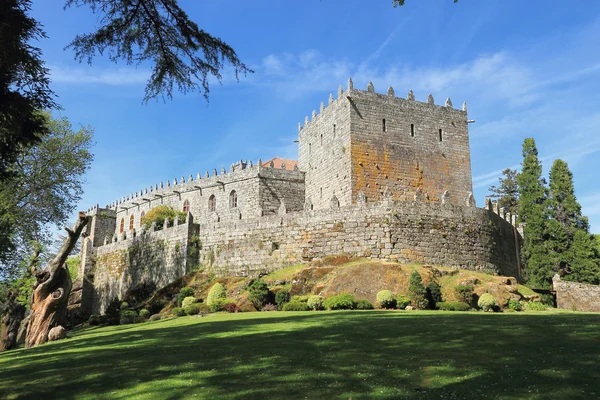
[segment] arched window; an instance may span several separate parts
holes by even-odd
[[[216,210],[216,199],[215,195],[211,195],[209,198],[209,201],[208,206],[209,212],[215,212]]]
[[[230,208],[237,208],[237,192],[234,190],[233,189],[230,193],[229,200],[229,204]]]
[[[142,211],[140,214],[140,224],[139,222],[140,227],[142,226],[144,215],[145,217],[145,211]]]
[[[134,216],[133,213],[130,217],[129,222],[129,230],[133,230],[134,228]]]
[[[190,211],[190,204],[189,200],[186,199],[183,204],[182,212],[187,213]]]
[[[120,233],[123,233],[124,231],[124,218],[122,218],[120,222]]]

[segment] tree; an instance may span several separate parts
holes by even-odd
[[[52,109],[58,107],[54,101],[54,95],[49,86],[48,70],[41,58],[41,50],[31,45],[32,41],[46,37],[38,22],[27,15],[31,7],[31,0],[3,0],[0,4],[0,181],[6,178],[12,165],[23,150],[36,143],[48,132],[45,117],[37,111],[44,109]],[[0,230],[5,230],[6,226],[0,226]]]
[[[111,61],[125,60],[129,64],[138,65],[147,61],[152,62],[152,73],[145,90],[145,100],[160,96],[172,98],[174,85],[182,93],[198,90],[208,101],[209,87],[208,76],[214,76],[220,82],[222,78],[221,72],[227,62],[233,66],[236,79],[239,79],[239,75],[253,72],[241,62],[233,48],[220,39],[211,35],[198,27],[179,6],[177,0],[120,0],[66,0],[66,7],[88,5],[99,17],[99,26],[94,32],[78,36],[66,47],[74,49],[76,60],[91,62],[96,53],[101,54],[107,52]]]
[[[249,294],[248,298],[253,305],[254,305],[256,309],[260,310],[267,300],[268,299],[269,291],[268,287],[265,281],[261,279],[254,279],[248,287]]]
[[[10,170],[12,176],[0,181],[0,224],[3,228],[0,232],[0,264],[5,273],[10,265],[15,266],[28,254],[32,252],[32,240],[44,244],[48,243],[52,225],[59,226],[69,218],[82,194],[83,176],[90,166],[93,157],[89,150],[92,144],[92,128],[83,126],[75,132],[66,118],[54,119],[46,112],[43,116],[49,134],[42,138],[41,142],[19,155]]]
[[[409,296],[414,306],[415,306],[419,309],[427,309],[429,306],[429,302],[426,297],[426,290],[422,282],[422,278],[418,271],[414,270],[411,274],[409,284]]]
[[[65,227],[68,235],[56,257],[48,263],[44,269],[36,271],[35,275],[36,281],[33,292],[31,304],[31,314],[29,318],[25,346],[29,348],[44,343],[48,340],[48,334],[52,328],[65,324],[67,307],[72,284],[66,265],[66,261],[79,238],[85,226],[91,218],[83,212],[79,212],[78,219],[72,229]]]
[[[519,222],[524,223],[524,240],[521,253],[523,280],[533,286],[544,288],[550,287],[545,277],[549,274],[546,269],[550,268],[551,262],[544,245],[548,215],[546,204],[547,193],[544,181],[541,176],[542,172],[542,167],[538,157],[538,152],[533,138],[526,138],[523,144],[523,159],[521,172],[517,178],[519,189],[518,216]]]
[[[501,172],[503,176],[498,178],[500,184],[498,187],[494,185],[490,186],[487,190],[491,193],[490,198],[497,199],[500,207],[503,207],[513,215],[517,213],[518,209],[519,191],[517,179],[518,175],[517,171],[507,168]]]

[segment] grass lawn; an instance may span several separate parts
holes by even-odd
[[[71,338],[28,350],[19,350],[0,354],[0,398],[71,399],[175,399],[186,398],[227,399],[361,399],[365,398],[426,399],[600,399],[600,314],[546,312],[497,314],[384,311],[343,312],[272,312],[213,315],[201,318],[184,317],[141,324],[100,328],[92,327],[69,333]]]

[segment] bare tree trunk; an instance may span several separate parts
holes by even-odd
[[[0,352],[3,351],[12,349],[17,346],[17,337],[19,328],[22,320],[25,314],[25,307],[16,302],[17,294],[9,291],[7,308],[2,321],[3,326],[2,333],[0,340]]]
[[[36,282],[32,296],[31,311],[27,332],[25,347],[29,348],[44,343],[48,340],[48,333],[54,327],[65,324],[65,319],[69,296],[72,284],[65,262],[74,247],[83,229],[90,219],[83,212],[79,212],[78,220],[72,229],[65,227],[68,235],[56,257],[48,263],[44,269],[35,272]]]

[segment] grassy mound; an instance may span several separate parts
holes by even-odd
[[[0,398],[31,398],[96,399],[164,399],[187,398],[212,399],[272,399],[397,398],[424,399],[441,398],[478,399],[482,398],[527,399],[597,398],[600,391],[600,375],[594,366],[599,364],[600,315],[577,313],[507,314],[424,312],[357,311],[353,312],[321,312],[220,314],[202,318],[184,317],[135,325],[83,329],[69,333],[71,338],[27,350],[23,349],[0,354]]]

